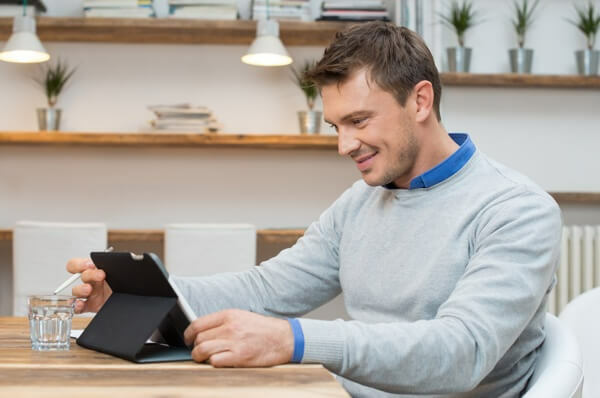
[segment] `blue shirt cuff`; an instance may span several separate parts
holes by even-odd
[[[301,363],[304,353],[304,336],[301,325],[298,319],[294,318],[289,318],[287,319],[291,326],[294,338],[294,350],[291,362],[296,363]]]

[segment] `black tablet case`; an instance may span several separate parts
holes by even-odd
[[[189,322],[177,304],[177,295],[168,282],[168,274],[155,254],[147,253],[139,256],[126,252],[92,252],[91,257],[96,267],[105,271],[106,281],[113,292],[106,302],[77,340],[78,345],[136,362],[141,363],[191,360],[190,350],[183,341],[183,333]],[[158,329],[167,345],[145,343]]]

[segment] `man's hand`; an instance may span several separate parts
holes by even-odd
[[[232,309],[218,312],[197,319],[185,330],[184,337],[187,345],[193,345],[192,358],[197,362],[203,362],[207,360],[215,367],[260,367],[271,366],[290,362],[293,354],[294,344],[293,333],[288,321],[256,314],[246,311]]]
[[[90,259],[79,258],[75,258],[68,261],[67,266],[67,271],[71,273],[81,273],[81,280],[85,283],[75,286],[72,290],[72,295],[81,298],[87,299],[86,301],[76,300],[75,313],[90,312],[98,312],[101,307],[113,292],[105,281],[106,276],[103,270],[98,270]]]

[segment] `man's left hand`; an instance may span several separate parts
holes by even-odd
[[[192,357],[195,362],[203,362],[207,360],[215,367],[260,367],[271,366],[290,362],[293,354],[294,344],[293,332],[288,321],[241,310],[230,309],[204,316],[197,319],[189,325],[184,334],[185,342],[188,346],[193,346]]]

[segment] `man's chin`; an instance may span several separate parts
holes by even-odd
[[[380,178],[376,178],[373,176],[371,176],[367,173],[362,173],[362,177],[366,184],[370,186],[375,187],[383,185],[385,185],[385,182]]]

